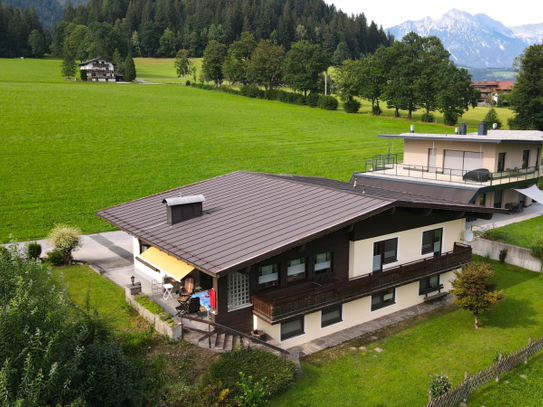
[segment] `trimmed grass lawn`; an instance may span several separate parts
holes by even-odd
[[[543,216],[539,216],[528,220],[510,224],[502,227],[491,229],[489,232],[490,236],[495,236],[500,238],[501,242],[507,232],[507,243],[513,245],[531,249],[532,246],[538,237],[543,237]]]
[[[99,275],[88,267],[83,265],[77,265],[69,267],[53,268],[54,273],[66,286],[72,300],[80,307],[85,307],[88,294],[90,305],[93,307],[102,315],[110,320],[117,331],[136,328],[147,324],[125,300],[125,294],[123,290],[105,277]]]
[[[506,292],[506,298],[493,310],[482,315],[483,328],[478,331],[474,329],[474,318],[469,312],[451,306],[406,322],[395,328],[395,333],[386,332],[384,339],[374,340],[370,336],[351,341],[343,345],[311,355],[302,360],[303,376],[288,392],[273,400],[272,405],[321,406],[339,405],[346,406],[422,406],[428,401],[428,384],[431,373],[449,374],[454,386],[464,379],[464,371],[475,372],[492,363],[495,355],[501,351],[511,352],[525,345],[530,335],[535,338],[543,335],[543,281],[538,273],[530,272],[517,267],[493,262],[496,271],[495,280]],[[496,403],[485,406],[500,406],[506,404]],[[376,347],[382,349],[381,353],[374,351]],[[534,402],[521,405],[540,405]],[[362,351],[359,346],[366,346]]]

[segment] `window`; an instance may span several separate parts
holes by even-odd
[[[314,274],[317,275],[323,274],[331,271],[331,252],[325,252],[327,253],[323,253],[316,255],[315,259],[315,263]]]
[[[281,323],[281,341],[297,336],[304,334],[304,316],[285,322]]]
[[[536,160],[535,162],[536,170],[538,166],[539,168],[539,165],[541,157],[541,148],[538,148],[537,151],[536,156]]]
[[[523,157],[522,168],[524,169],[528,168],[529,164],[529,156],[530,150],[524,150],[523,153]]]
[[[398,238],[393,238],[395,239],[391,239],[374,243],[373,252],[373,271],[381,271],[383,265],[391,263],[397,261],[397,252]]]
[[[442,235],[443,229],[442,228],[423,232],[422,244],[422,248],[421,253],[422,254],[434,253],[434,255],[440,255],[442,247]]]
[[[258,276],[259,276],[258,280],[259,286],[258,284],[259,289],[269,288],[275,286],[279,284],[279,274],[278,272],[279,268],[279,264],[271,264],[273,265],[262,266],[258,268]]]
[[[342,318],[342,305],[340,304],[321,311],[321,327],[323,328],[343,321]]]
[[[499,153],[498,158],[498,162],[497,171],[499,172],[503,172],[505,168],[505,152],[501,153]]]
[[[287,262],[287,281],[288,283],[305,279],[306,277],[306,262],[304,258],[299,259],[291,260]]]
[[[435,291],[437,291],[440,284],[440,275],[435,275],[437,276],[433,276],[422,279],[419,283],[419,295],[423,295],[426,294],[425,290],[427,290],[431,288],[435,288]]]
[[[236,272],[228,274],[227,280],[228,292],[228,311],[233,310],[244,306],[250,304],[249,287],[249,275]]]
[[[145,243],[140,240],[138,240],[139,244],[140,254],[141,254],[147,250],[151,247],[149,244]]]
[[[373,311],[395,304],[395,289],[390,289],[371,296],[371,311]]]
[[[501,191],[495,191],[494,194],[494,208],[500,208],[502,207],[503,191],[504,190],[499,190]]]

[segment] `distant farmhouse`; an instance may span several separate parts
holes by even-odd
[[[490,104],[493,99],[496,103],[498,94],[505,93],[511,93],[514,83],[513,81],[480,81],[478,82],[472,82],[471,87],[481,90],[481,95],[479,99],[478,98],[478,103],[485,104]]]
[[[79,64],[81,73],[81,79],[87,81],[110,82],[119,82],[124,80],[124,75],[115,72],[113,63],[105,61],[104,59],[99,57],[83,62]]]

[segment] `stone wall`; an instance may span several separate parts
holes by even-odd
[[[499,260],[499,254],[502,249],[507,249],[508,253],[505,262],[514,265],[533,271],[540,272],[542,271],[542,261],[532,256],[530,249],[522,248],[520,247],[480,238],[476,238],[468,244],[472,247],[473,253],[482,256],[490,255],[490,259]]]
[[[181,336],[181,325],[176,325],[172,326],[165,321],[161,320],[159,315],[153,313],[148,310],[136,301],[130,293],[130,289],[127,287],[125,287],[125,294],[127,302],[145,319],[150,323],[154,325],[154,329],[158,332],[169,337],[174,340],[178,340]]]

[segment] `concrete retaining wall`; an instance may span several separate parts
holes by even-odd
[[[540,272],[542,271],[542,261],[532,256],[531,251],[532,250],[481,238],[476,238],[470,243],[468,243],[472,248],[474,254],[485,256],[490,255],[490,259],[499,260],[499,254],[502,249],[507,249],[508,253],[505,262],[514,265],[533,271]]]
[[[161,320],[159,315],[153,313],[148,310],[136,301],[130,293],[130,289],[126,286],[125,291],[126,299],[139,314],[150,323],[154,325],[154,329],[158,332],[169,337],[174,340],[181,338],[181,325],[170,326],[166,321]]]

